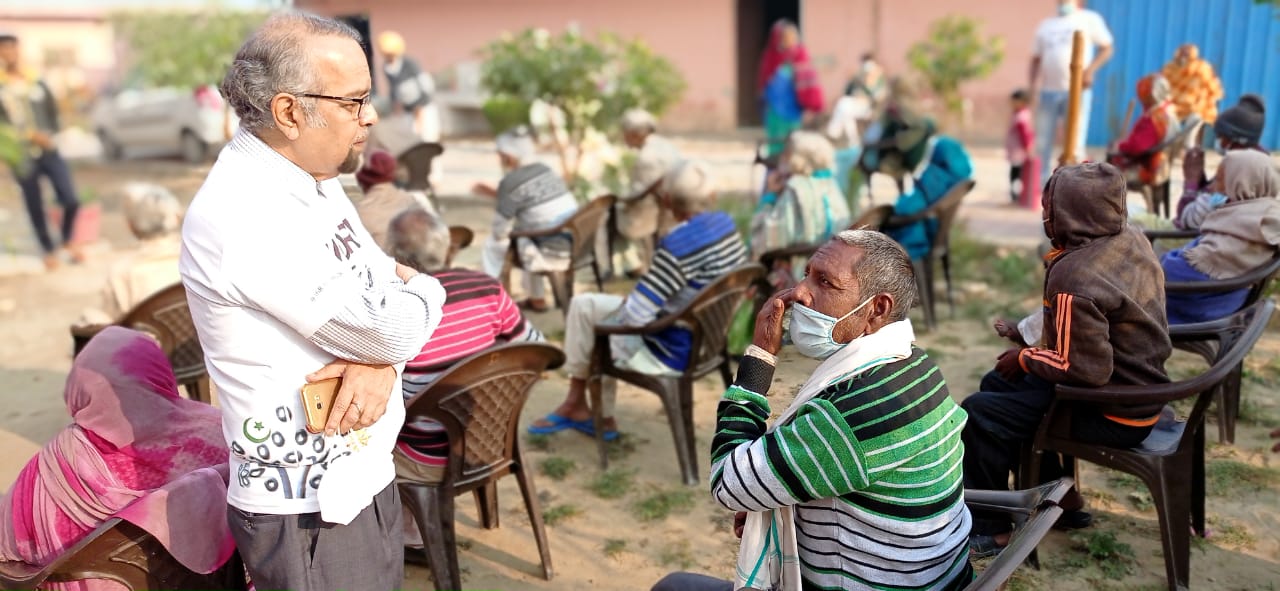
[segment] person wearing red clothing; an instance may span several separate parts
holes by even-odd
[[[1153,183],[1164,161],[1164,152],[1146,153],[1174,137],[1181,130],[1175,107],[1170,98],[1170,87],[1167,80],[1160,74],[1151,74],[1138,81],[1137,95],[1145,110],[1128,136],[1120,141],[1108,156],[1111,163],[1131,173],[1136,167],[1138,179],[1144,183]]]
[[[1039,159],[1035,151],[1035,131],[1033,123],[1033,116],[1030,106],[1029,94],[1024,89],[1018,89],[1011,94],[1012,119],[1006,137],[1006,151],[1010,166],[1010,190],[1011,202],[1032,210],[1039,209],[1041,184],[1039,180],[1040,168]]]

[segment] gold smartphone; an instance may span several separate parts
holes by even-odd
[[[313,434],[318,434],[323,432],[328,421],[333,404],[343,380],[339,377],[327,379],[313,383],[308,383],[302,386],[301,391],[302,404],[306,421],[306,429]]]

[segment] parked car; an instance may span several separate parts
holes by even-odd
[[[199,162],[208,158],[227,141],[229,134],[239,124],[235,114],[225,108],[225,102],[214,85],[203,85],[193,89],[167,88],[128,88],[104,97],[97,102],[92,112],[92,121],[106,158],[113,160],[139,153],[150,155],[178,155],[188,162]]]

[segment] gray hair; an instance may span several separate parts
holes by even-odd
[[[451,245],[451,237],[448,227],[435,216],[420,207],[412,207],[395,216],[389,224],[387,237],[388,253],[398,262],[421,272],[431,272],[441,269],[445,264]]]
[[[715,179],[711,174],[708,165],[701,161],[685,160],[676,164],[669,169],[662,182],[663,190],[671,201],[671,207],[677,212],[691,215],[700,213],[710,208],[715,191]]]
[[[161,186],[149,183],[129,183],[124,188],[123,210],[127,220],[137,238],[145,240],[167,236],[179,230],[183,209],[177,198],[168,190]]]
[[[834,166],[834,147],[824,136],[816,132],[798,130],[791,134],[786,143],[786,151],[789,155],[787,163],[792,173],[807,176],[819,170],[830,169]]]
[[[623,113],[620,122],[621,129],[625,132],[645,132],[647,133],[656,131],[657,127],[657,123],[655,117],[647,111],[642,109],[632,108]]]
[[[243,128],[257,134],[273,125],[271,101],[279,93],[298,94],[317,91],[320,84],[319,77],[305,42],[308,37],[336,36],[348,38],[362,44],[361,36],[350,26],[338,21],[298,11],[273,15],[241,45],[219,88],[222,95],[235,111]],[[308,126],[323,127],[326,123],[317,115],[315,99],[299,98]]]
[[[853,267],[863,298],[887,292],[893,298],[894,306],[889,315],[890,321],[899,321],[906,318],[917,297],[917,289],[911,260],[904,248],[891,238],[879,231],[859,230],[842,230],[832,239],[861,250],[862,256]]]

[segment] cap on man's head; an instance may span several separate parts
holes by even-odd
[[[1265,124],[1265,103],[1261,97],[1255,94],[1245,94],[1239,99],[1238,103],[1222,112],[1214,124],[1214,131],[1218,136],[1238,144],[1250,146],[1259,144]]]
[[[12,31],[8,30],[0,30],[0,43],[14,43],[18,41],[18,37],[16,33]]]
[[[656,118],[652,114],[645,110],[637,108],[626,110],[622,116],[620,122],[620,126],[624,132],[651,132],[656,130],[657,126]]]
[[[522,125],[497,135],[496,142],[498,152],[522,162],[533,155],[536,148],[529,129]]]
[[[369,155],[364,165],[356,174],[356,178],[363,191],[375,185],[391,182],[395,179],[396,162],[389,152],[379,150]]]
[[[384,54],[398,56],[404,54],[406,47],[405,38],[395,31],[385,31],[379,35],[377,40],[379,51]]]

